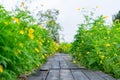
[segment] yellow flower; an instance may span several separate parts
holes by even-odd
[[[4,72],[3,71],[3,68],[1,64],[0,66],[0,73]]]
[[[100,60],[100,64],[102,64],[102,60]]]
[[[96,6],[96,8],[99,8],[99,6]]]
[[[92,31],[90,34],[91,35],[93,35]]]
[[[108,43],[104,45],[107,47],[110,47],[110,44]]]
[[[19,23],[20,22],[18,18],[13,18],[15,17],[11,18],[17,23]]]
[[[36,49],[35,47],[35,50],[38,54],[40,52],[37,47]]]
[[[107,30],[107,34],[110,34],[110,30]]]
[[[30,35],[31,34],[34,33],[34,29],[30,28],[28,31]]]
[[[8,25],[8,22],[4,22],[5,25]]]
[[[24,2],[21,2],[22,6],[23,8],[24,6]]]
[[[21,50],[17,50],[18,53],[21,54]]]
[[[41,47],[43,45],[41,41],[40,44]]]
[[[80,8],[77,8],[78,11],[80,11]]]
[[[108,18],[108,16],[103,16],[103,18]]]
[[[42,55],[42,58],[45,59],[45,57],[46,56]]]
[[[29,37],[32,41],[34,39],[34,35],[32,34],[28,34]]]
[[[76,63],[75,59],[73,62],[74,63]]]
[[[24,34],[24,30],[21,30],[19,33],[23,35]]]
[[[106,57],[103,55],[102,54],[101,59],[104,59]]]
[[[23,48],[23,43],[19,43],[19,46]]]

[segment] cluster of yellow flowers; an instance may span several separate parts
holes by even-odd
[[[28,31],[28,34],[29,38],[33,40],[34,39],[34,35],[33,32],[34,34],[34,29],[30,28]]]
[[[3,68],[1,64],[0,66],[0,73],[4,72],[3,71]]]

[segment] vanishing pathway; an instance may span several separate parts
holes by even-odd
[[[66,54],[56,54],[54,55],[50,58],[48,60],[41,68],[36,71],[37,72],[33,74],[29,76],[28,76],[27,80],[117,80],[108,75],[102,72],[98,71],[94,71],[88,70],[84,68],[81,67],[81,68],[71,62],[72,61],[72,57],[70,55]]]

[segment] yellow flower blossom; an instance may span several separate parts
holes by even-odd
[[[73,62],[74,63],[76,63],[75,59]]]
[[[35,47],[35,50],[38,54],[40,52],[37,47],[36,49]]]
[[[34,39],[34,35],[32,34],[28,34],[29,37],[32,41]]]
[[[31,28],[28,30],[29,34],[33,34],[34,33],[34,29]]]
[[[23,35],[24,34],[24,30],[20,30],[20,32],[19,33]]]
[[[1,64],[0,66],[0,73],[4,72],[3,71],[3,68]]]
[[[4,22],[5,25],[8,25],[8,22]]]
[[[99,6],[96,6],[96,8],[99,8]]]
[[[23,43],[19,43],[19,46],[23,48]]]
[[[80,11],[80,8],[77,8],[78,11]]]
[[[103,18],[108,18],[108,16],[103,16]]]
[[[19,23],[20,22],[18,18],[13,18],[15,17],[11,18],[17,23]]]
[[[110,44],[108,43],[104,45],[107,47],[110,47]]]
[[[40,44],[41,47],[43,45],[41,41]]]
[[[42,55],[42,58],[45,59],[45,57],[46,56]]]
[[[110,30],[107,30],[107,34],[110,34]]]
[[[24,6],[24,2],[21,2],[22,6]]]
[[[21,54],[21,50],[17,50],[18,53]]]
[[[100,60],[100,64],[102,64],[102,60]]]
[[[101,59],[104,59],[106,57],[103,55],[102,54]]]

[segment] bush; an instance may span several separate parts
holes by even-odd
[[[120,23],[115,23],[111,26],[106,26],[104,22],[106,17],[101,16],[96,18],[97,19],[92,20],[90,24],[89,22],[90,22],[88,18],[90,17],[88,15],[88,17],[85,21],[89,23],[85,24],[81,24],[78,30],[76,35],[75,36],[75,41],[73,42],[71,51],[73,56],[80,64],[92,69],[95,69],[104,71],[111,74],[115,77],[117,78],[120,77],[120,45]],[[89,26],[89,29],[86,27]]]
[[[28,14],[30,13],[20,10],[16,11],[17,14],[13,15],[11,14],[13,13],[6,11],[1,5],[0,8],[0,44],[0,80],[15,80],[19,74],[26,73],[26,72],[31,71],[35,68],[38,67],[46,61],[46,57],[51,55],[51,54],[55,53],[56,49],[56,45],[49,35],[48,31],[40,26],[33,24],[32,24],[34,19]]]

